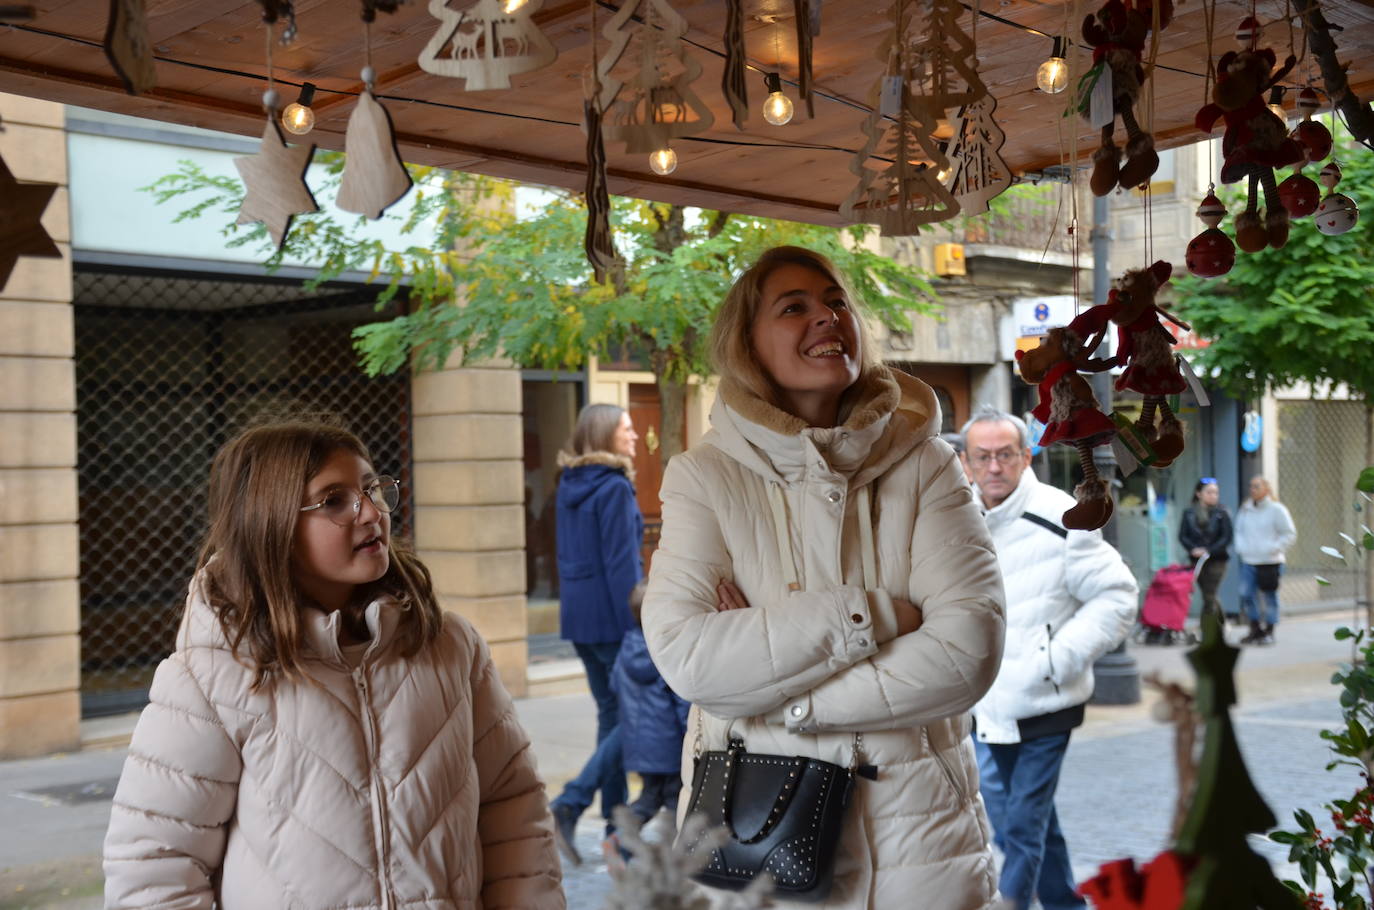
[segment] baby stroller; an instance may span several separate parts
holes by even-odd
[[[1142,607],[1139,624],[1134,636],[1135,642],[1150,645],[1196,644],[1198,640],[1195,634],[1184,630],[1192,597],[1192,588],[1196,577],[1194,568],[1184,564],[1173,564],[1164,567],[1156,572],[1146,593]]]

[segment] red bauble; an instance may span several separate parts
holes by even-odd
[[[1329,156],[1332,150],[1333,140],[1331,133],[1321,122],[1314,120],[1304,120],[1293,130],[1292,137],[1303,149],[1308,162],[1314,162],[1322,160]]]
[[[1237,41],[1250,48],[1254,48],[1263,28],[1258,19],[1252,16],[1246,16],[1239,25],[1236,34]]]
[[[1187,246],[1185,261],[1187,268],[1190,273],[1203,278],[1214,278],[1228,273],[1234,265],[1236,256],[1235,247],[1229,236],[1219,229],[1214,227],[1206,230],[1192,239]]]
[[[1300,173],[1294,173],[1278,185],[1278,194],[1281,202],[1292,217],[1305,217],[1316,211],[1321,199],[1320,189],[1314,180]]]

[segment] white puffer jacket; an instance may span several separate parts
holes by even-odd
[[[372,603],[365,613],[373,639],[358,669],[350,672],[338,645],[338,616],[307,609],[308,673],[318,685],[282,683],[258,693],[250,691],[252,672],[232,656],[213,610],[193,594],[173,655],[159,666],[117,789],[104,851],[107,908],[216,908],[230,910],[405,908],[409,910],[561,910],[565,904],[547,804],[528,744],[482,639],[466,621],[450,613],[435,644],[407,661],[393,645],[399,609],[390,599]]]
[[[966,713],[990,686],[1000,661],[1004,595],[988,534],[953,451],[936,437],[940,410],[930,387],[909,377],[885,371],[867,382],[844,426],[812,429],[726,380],[712,414],[713,429],[699,445],[669,462],[662,487],[663,527],[643,608],[644,629],[653,658],[671,687],[695,706],[684,748],[683,776],[690,785],[695,726],[701,718],[705,750],[725,748],[728,728],[752,752],[810,756],[846,765],[855,731],[864,732],[864,760],[878,766],[878,780],[858,779],[836,859],[834,888],[825,908],[892,908],[919,905],[944,910],[990,907],[996,883]],[[925,623],[918,632],[895,638],[894,594],[922,607]],[[735,581],[751,607],[718,613],[716,587],[722,578]]]
[[[1138,587],[1131,571],[1099,532],[1071,531],[1061,535],[1023,516],[1028,513],[1057,524],[1064,511],[1076,503],[1068,494],[1038,481],[1030,470],[1025,470],[1015,491],[984,516],[995,543],[1007,595],[1005,651],[1001,670],[991,690],[974,709],[979,740],[991,743],[1021,742],[1019,721],[1087,703],[1094,688],[1092,663],[1122,642],[1136,616]]]

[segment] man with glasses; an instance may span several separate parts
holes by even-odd
[[[981,503],[997,551],[1007,595],[1006,636],[1001,670],[992,688],[973,709],[983,795],[1004,860],[999,885],[1003,897],[1018,910],[1024,910],[1037,898],[1045,910],[1086,907],[1076,892],[1072,868],[1053,804],[1058,778],[1072,729],[1080,725],[1093,688],[1092,663],[1119,644],[1131,627],[1137,608],[1137,584],[1118,553],[1095,531],[1067,531],[1058,517],[1076,502],[1069,494],[1039,482],[1032,471],[1026,425],[1019,417],[984,407],[963,428],[963,463]]]

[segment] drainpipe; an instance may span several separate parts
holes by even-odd
[[[1123,642],[1116,648],[1094,663],[1095,686],[1091,702],[1095,704],[1120,705],[1140,703],[1141,698],[1140,669]],[[1108,197],[1094,197],[1091,237],[1093,256],[1093,304],[1106,302],[1110,286],[1109,246],[1111,237],[1110,230]],[[1098,473],[1116,487],[1117,465],[1112,448],[1106,445],[1094,448],[1093,460]],[[1105,371],[1093,375],[1089,381],[1103,411],[1111,411],[1113,398],[1112,373]],[[1102,530],[1104,539],[1114,548],[1119,544],[1116,512]],[[1096,354],[1099,358],[1107,356],[1108,344],[1105,337]]]

